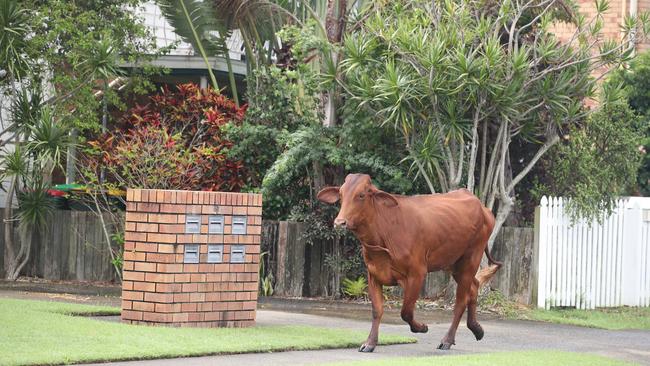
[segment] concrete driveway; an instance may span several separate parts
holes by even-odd
[[[478,343],[462,322],[456,340],[457,345],[450,351],[440,351],[435,349],[448,327],[447,323],[429,324],[429,333],[414,335],[419,341],[415,344],[388,346],[378,346],[373,354],[363,354],[354,349],[347,349],[232,355],[113,363],[110,365],[131,366],[151,366],[155,365],[170,366],[180,365],[189,366],[218,365],[222,366],[263,365],[313,365],[341,361],[369,360],[392,357],[439,356],[504,351],[534,350],[546,349],[590,353],[634,362],[639,364],[650,365],[650,331],[631,330],[627,331],[613,331],[527,321],[503,320],[489,320],[481,322],[486,334],[484,339]],[[288,324],[368,330],[371,322],[316,315],[293,313],[271,310],[258,310],[258,325],[284,325]],[[407,325],[389,324],[382,324],[380,332],[396,334],[411,335]]]

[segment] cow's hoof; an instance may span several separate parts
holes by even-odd
[[[411,332],[414,333],[427,333],[428,331],[428,327],[426,324],[422,324],[419,328],[415,327],[411,327]]]
[[[376,346],[377,345],[367,344],[369,343],[365,343],[359,347],[359,352],[369,353],[373,352]]]
[[[477,341],[480,341],[484,336],[484,331],[481,326],[477,323],[478,324],[472,325],[469,329],[471,330],[475,337]]]
[[[450,350],[451,346],[455,343],[451,343],[443,342],[438,345],[437,349],[442,350]]]

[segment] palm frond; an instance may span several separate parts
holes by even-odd
[[[0,0],[0,70],[5,70],[8,74],[10,79],[16,80],[22,78],[29,70],[31,65],[26,55],[26,50],[28,47],[28,36],[31,32],[30,25],[30,16],[26,8],[19,7],[19,2],[15,0]]]
[[[0,179],[6,180],[10,177],[17,176],[24,176],[27,172],[29,167],[29,163],[26,155],[24,149],[23,150],[19,144],[12,150],[6,150],[2,153],[3,159],[1,165],[2,170],[0,174]]]
[[[29,152],[35,155],[36,159],[44,166],[51,165],[52,167],[57,166],[61,167],[62,158],[68,148],[73,145],[68,134],[68,129],[56,122],[51,110],[48,107],[42,110],[41,116],[36,124],[30,127],[31,132],[30,139],[26,146]]]
[[[209,2],[201,0],[155,0],[160,8],[163,15],[174,29],[177,34],[186,42],[191,44],[197,51],[201,47],[211,56],[223,55],[228,51],[225,47],[227,38],[231,35],[231,30],[227,26],[224,19],[215,10],[215,9]],[[183,9],[184,6],[187,11],[188,18]]]
[[[18,193],[18,197],[19,207],[17,213],[17,218],[22,229],[28,229],[41,228],[45,227],[54,210],[54,202],[52,198],[48,193],[49,188],[42,180],[39,176],[35,176],[28,181],[25,189]]]

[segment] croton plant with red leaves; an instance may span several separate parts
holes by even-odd
[[[144,188],[234,191],[240,191],[245,181],[245,168],[241,162],[228,159],[224,151],[233,144],[223,137],[222,126],[230,122],[237,124],[242,122],[246,107],[237,107],[233,101],[211,88],[202,89],[195,84],[180,84],[173,90],[166,88],[156,95],[149,97],[149,104],[135,106],[108,132],[90,144],[98,154],[95,161],[106,169],[107,178],[121,185],[135,185]]]

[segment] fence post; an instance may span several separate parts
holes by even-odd
[[[638,202],[632,200],[631,204],[628,205],[625,211],[624,226],[625,227],[623,244],[624,248],[622,251],[622,304],[629,306],[639,306],[639,296],[641,292],[640,283],[641,262],[642,258],[640,249],[641,245],[643,222],[643,211],[640,207]]]
[[[546,307],[547,269],[547,234],[548,212],[548,200],[544,195],[540,202],[540,206],[537,207],[535,211],[534,253],[533,258],[536,263],[532,266],[534,279],[532,283],[538,287],[536,292],[533,288],[533,292],[536,296],[537,307],[542,308]]]

